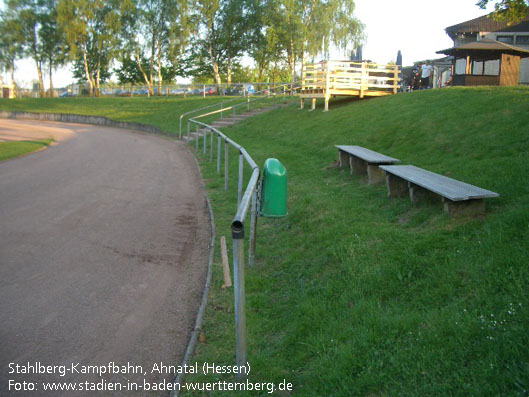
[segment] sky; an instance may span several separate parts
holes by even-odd
[[[475,5],[478,0],[444,0],[443,2],[407,0],[356,0],[356,16],[364,23],[367,41],[363,48],[363,58],[380,63],[395,61],[399,49],[403,55],[403,65],[410,65],[417,61],[442,57],[436,51],[452,47],[453,43],[443,30],[447,27],[484,15],[494,9],[491,5],[487,10],[482,10]],[[20,86],[27,87],[31,86],[31,81],[37,79],[36,69],[33,62],[28,60],[17,61],[15,78]],[[54,75],[54,87],[62,87],[73,82],[71,74],[67,68],[63,68],[56,71]],[[330,56],[334,59],[344,59],[345,54],[335,51]],[[4,76],[4,81],[8,81],[8,76]],[[44,83],[48,87],[48,80]],[[4,2],[0,0],[0,6]]]

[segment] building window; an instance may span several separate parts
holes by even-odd
[[[512,36],[497,36],[497,41],[508,44],[513,44],[513,41],[514,37]]]
[[[516,36],[516,44],[524,44],[528,45],[529,43],[529,35],[524,35],[522,36]]]

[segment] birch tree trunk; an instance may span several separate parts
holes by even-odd
[[[94,89],[93,85],[93,80],[91,75],[89,71],[87,59],[86,48],[84,48],[83,51],[83,58],[85,70],[85,75],[87,80],[89,84],[89,94],[91,98],[93,95],[93,89]]]
[[[220,77],[218,64],[214,55],[214,52],[211,44],[210,43],[209,50],[210,58],[212,65],[212,66],[214,73],[215,83],[218,85],[222,84],[221,83],[221,79]]]
[[[145,72],[141,64],[141,62],[139,54],[139,48],[137,48],[136,51],[136,59],[138,67],[147,85],[149,86],[149,81],[148,77]]]
[[[17,97],[16,86],[14,75],[14,69],[15,71],[14,65],[14,61],[11,61],[10,64],[10,68],[11,84],[12,88],[13,96],[15,99]]]
[[[49,97],[52,98],[54,97],[54,90],[52,74],[53,72],[53,64],[51,60],[49,60]]]
[[[231,83],[231,77],[232,73],[231,64],[232,59],[231,52],[231,47],[228,43],[227,60],[227,85],[229,90]]]
[[[39,60],[35,59],[36,64],[37,68],[39,83],[39,87],[40,97],[42,98],[46,96],[44,87],[42,69],[41,63]]]
[[[162,73],[161,54],[162,50],[161,49],[161,40],[159,40],[158,43],[157,57],[158,59],[158,95],[162,95],[162,79],[163,81]]]

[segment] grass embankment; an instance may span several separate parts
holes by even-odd
[[[29,141],[20,141],[0,142],[0,161],[2,161],[21,156],[44,148],[50,145],[54,141],[50,139],[49,140]]]
[[[287,168],[289,179],[288,217],[279,220],[259,219],[256,266],[247,270],[246,283],[249,362],[252,366],[251,381],[293,382],[295,395],[326,396],[370,396],[527,395],[529,388],[529,187],[529,88],[456,88],[404,94],[385,98],[332,104],[329,113],[301,111],[293,107],[259,116],[224,131],[233,139],[244,146],[261,166],[267,157],[278,157]],[[476,219],[450,219],[443,213],[441,202],[412,205],[408,199],[387,200],[385,186],[372,187],[351,178],[347,170],[336,168],[337,144],[356,144],[402,159],[404,164],[411,164],[501,193],[501,198],[487,200],[487,216]],[[215,266],[213,285],[204,327],[207,342],[198,346],[196,361],[233,364],[235,347],[232,291],[221,290],[222,278],[220,266]],[[215,166],[203,160],[203,171],[215,213],[218,235],[230,236],[229,225],[235,211],[237,163],[234,151],[231,156],[231,192],[223,193],[223,179],[215,174]],[[204,381],[201,376],[190,381]]]
[[[244,146],[261,166],[267,157],[278,157],[289,171],[289,217],[259,220],[256,266],[247,270],[246,281],[249,360],[252,366],[251,381],[293,382],[295,395],[324,396],[367,396],[526,395],[529,388],[529,266],[529,185],[526,178],[529,172],[529,88],[462,88],[419,92],[362,101],[333,103],[329,113],[300,111],[293,107],[263,114],[224,131],[232,138]],[[385,186],[372,187],[351,179],[347,170],[335,168],[336,144],[358,144],[424,168],[501,193],[501,198],[487,200],[487,216],[479,219],[449,219],[443,214],[440,203],[413,205],[407,199],[387,200]],[[233,365],[235,345],[232,290],[222,290],[221,266],[215,265],[210,299],[204,326],[206,341],[198,346],[196,360]],[[113,118],[150,123],[171,131],[180,115],[152,102],[120,100],[108,103],[92,101],[72,112],[106,115]],[[215,214],[218,235],[230,236],[229,225],[236,209],[236,152],[230,152],[230,192],[224,193],[222,177],[216,175],[214,164],[201,162]],[[19,110],[48,111],[37,102],[31,109],[21,100]],[[188,379],[203,382],[202,376]],[[0,108],[5,108],[7,101],[0,101]],[[144,106],[154,106],[145,114]]]
[[[74,114],[104,116],[119,121],[136,122],[155,126],[167,132],[176,134],[179,130],[179,115],[194,109],[230,99],[229,97],[212,96],[207,98],[197,97],[182,98],[178,97],[133,97],[111,98],[107,97],[97,98],[72,98],[14,99],[0,99],[0,110],[11,111],[20,111]]]

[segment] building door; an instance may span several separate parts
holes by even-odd
[[[520,63],[520,57],[507,54],[502,54],[500,73],[500,86],[513,86],[518,84]]]

